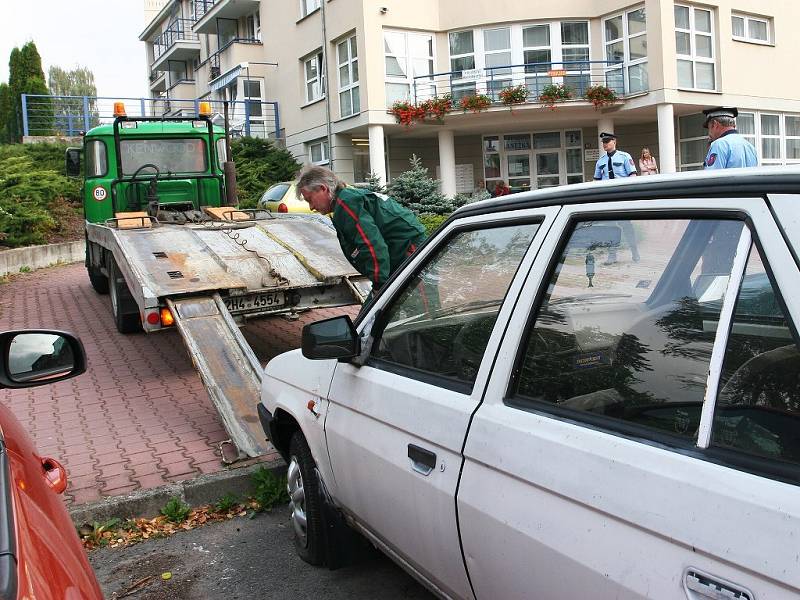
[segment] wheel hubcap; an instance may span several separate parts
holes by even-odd
[[[296,536],[304,547],[307,543],[307,522],[305,506],[305,496],[302,476],[299,462],[296,456],[291,456],[287,472],[287,488],[290,499],[291,517],[292,522]]]

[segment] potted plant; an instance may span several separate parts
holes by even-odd
[[[462,97],[459,102],[461,109],[465,112],[469,111],[476,113],[486,110],[491,106],[492,102],[491,98],[484,94],[476,94]]]
[[[412,125],[415,120],[422,120],[426,114],[426,110],[417,105],[408,101],[395,101],[389,111],[393,115],[397,118],[398,123],[408,126]]]
[[[574,97],[572,89],[563,84],[548,84],[543,87],[539,99],[542,104],[552,110],[555,110],[555,103],[562,102],[571,99]]]
[[[451,94],[448,93],[440,97],[435,97],[424,101],[418,106],[424,110],[426,115],[431,116],[441,121],[446,113],[452,110],[453,103]]]
[[[513,109],[513,105],[518,104],[525,103],[531,93],[525,85],[518,85],[516,86],[506,87],[499,92],[499,100],[505,105]]]
[[[604,85],[598,84],[599,85],[590,86],[585,90],[584,98],[589,101],[594,105],[595,110],[612,104],[618,100],[618,97],[615,91]]]

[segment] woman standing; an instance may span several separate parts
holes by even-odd
[[[639,161],[640,174],[643,176],[659,174],[658,168],[655,157],[652,156],[649,148],[646,147],[642,149]]]

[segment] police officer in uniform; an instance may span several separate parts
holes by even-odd
[[[704,162],[704,169],[719,169],[758,166],[758,160],[755,148],[735,128],[735,118],[739,115],[736,107],[716,107],[702,111],[706,117],[703,127],[708,129],[708,134],[711,144]]]
[[[612,133],[602,132],[600,136],[604,152],[597,161],[594,176],[595,181],[625,177],[636,176],[637,173],[632,156],[626,152],[616,149],[616,135]]]

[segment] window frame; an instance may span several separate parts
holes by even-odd
[[[530,270],[529,258],[532,251],[538,250],[541,239],[552,222],[553,214],[539,209],[533,214],[516,217],[505,215],[501,218],[488,220],[484,218],[470,219],[466,223],[456,224],[435,238],[434,246],[426,242],[424,246],[425,252],[412,269],[399,269],[395,271],[380,292],[376,300],[390,294],[385,301],[380,304],[380,308],[367,317],[365,310],[360,313],[357,326],[374,318],[370,331],[373,341],[364,364],[373,368],[467,395],[474,391],[479,381],[478,376],[470,383],[377,358],[373,354],[387,326],[387,316],[390,310],[424,268],[437,258],[440,254],[456,236],[473,231],[486,231],[491,229],[530,225],[537,226],[526,249],[513,274],[509,279],[508,286],[498,307],[496,319],[492,329],[493,333],[500,322],[503,310],[510,297],[516,298],[518,292],[514,288],[522,273]],[[492,334],[489,335],[481,363],[486,359],[486,353],[491,347]],[[402,272],[402,281],[396,285],[391,284],[400,277]],[[507,318],[502,325],[507,328]]]
[[[623,58],[619,67],[610,67],[606,64],[605,71],[606,76],[621,67],[623,75],[624,94],[641,94],[649,92],[649,52],[643,57],[631,60],[630,48],[631,40],[642,37],[647,38],[647,18],[645,5],[641,4],[604,17],[601,26],[603,38],[603,60],[608,60],[608,46],[622,41],[623,47]],[[632,91],[630,81],[630,71],[632,67],[641,67],[642,65],[647,79],[645,88],[640,90]],[[629,33],[629,15],[641,10],[645,12],[645,27],[643,31],[633,34]],[[621,37],[610,40],[606,40],[606,22],[619,17],[622,23]]]
[[[305,18],[321,9],[321,0],[300,0],[300,11],[301,19]]]
[[[760,196],[731,196],[725,208],[711,209],[700,206],[699,200],[665,198],[645,200],[631,200],[605,203],[605,210],[587,210],[578,203],[564,206],[539,249],[539,257],[528,275],[529,292],[518,297],[514,312],[520,316],[510,319],[506,331],[508,364],[496,368],[486,388],[486,396],[495,398],[490,404],[567,423],[588,431],[596,431],[763,477],[797,485],[800,480],[800,468],[760,457],[751,457],[732,450],[717,447],[699,448],[694,440],[684,440],[617,420],[609,422],[608,417],[561,408],[552,404],[527,400],[520,404],[513,395],[528,340],[553,274],[571,234],[576,221],[632,219],[641,218],[655,219],[706,218],[741,220],[750,231],[752,242],[760,253],[771,282],[777,291],[781,307],[787,316],[795,340],[800,340],[797,323],[788,304],[797,308],[800,303],[790,298],[787,304],[784,285],[793,283],[798,267],[769,213],[763,206],[754,206],[753,201],[764,201]],[[728,285],[735,285],[737,300],[745,271],[737,281],[732,278]],[[717,330],[730,328],[733,317],[725,323],[720,317]],[[784,272],[783,266],[790,266],[795,275]],[[718,398],[713,398],[711,418]]]
[[[328,140],[323,138],[306,143],[308,163],[314,165],[325,165],[329,164],[330,160]],[[313,150],[316,145],[320,147],[321,160],[317,161],[313,161]]]
[[[772,18],[752,15],[735,11],[731,11],[731,34],[734,41],[764,45],[774,45],[773,33],[774,29],[773,27]],[[750,36],[750,28],[749,26],[751,21],[760,22],[764,23],[766,27],[767,39],[764,40]],[[739,36],[733,32],[733,19],[743,19],[744,36]]]
[[[690,4],[676,3],[673,9],[686,8],[689,12],[689,29],[679,27],[675,22],[675,34],[682,33],[689,35],[690,54],[679,54],[676,44],[676,69],[679,62],[683,61],[692,63],[692,87],[682,86],[679,80],[676,87],[680,90],[687,90],[712,93],[718,91],[719,68],[716,61],[717,55],[715,22],[716,12],[710,7],[706,8]],[[714,79],[712,88],[697,88],[697,63],[712,64]],[[696,52],[696,35],[701,35],[710,39],[711,57],[698,56]],[[710,32],[698,31],[695,24],[697,10],[709,13]]]
[[[766,166],[777,166],[800,165],[800,158],[788,158],[788,140],[800,140],[800,135],[796,136],[788,135],[786,123],[787,117],[800,119],[800,113],[765,111],[744,109],[739,112],[739,119],[746,115],[753,119],[753,132],[741,134],[755,147],[760,164]],[[697,112],[692,115],[682,115],[678,117],[679,121],[677,130],[678,140],[678,166],[680,171],[691,170],[693,166],[702,168],[702,163],[684,163],[681,148],[683,142],[707,140],[707,132],[701,135],[684,138],[680,137],[680,119],[697,115]],[[771,134],[763,135],[762,120],[763,115],[779,116],[779,135]],[[774,139],[779,140],[780,148],[780,158],[764,158],[763,151],[763,139]]]
[[[99,138],[94,138],[86,142],[84,149],[84,175],[85,179],[92,179],[106,177],[109,171],[108,149],[105,141]],[[89,163],[88,156],[89,156],[88,152],[89,146],[96,143],[100,144],[102,159],[104,168],[100,174],[90,175],[88,173]]]
[[[407,85],[406,100],[417,102],[418,98],[416,87],[417,77],[414,73],[414,60],[428,60],[431,86],[429,93],[423,95],[425,100],[436,94],[433,82],[433,74],[435,73],[436,57],[435,38],[433,33],[424,31],[401,30],[386,28],[382,30],[384,46],[384,88],[387,108],[391,106],[394,101],[390,101],[387,91],[388,85]],[[430,55],[425,57],[413,55],[410,42],[412,37],[427,38],[430,50]],[[394,53],[387,50],[386,35],[403,35],[403,54]],[[394,58],[404,64],[405,76],[391,75],[387,72],[386,63],[386,58]]]
[[[353,33],[342,38],[334,43],[335,47],[337,64],[337,77],[340,119],[354,116],[360,114],[361,110],[360,97],[360,73],[357,80],[353,78],[354,72],[359,72],[359,59],[357,49],[357,35]],[[345,114],[342,110],[342,99],[345,95],[349,96],[351,112]],[[342,85],[342,68],[346,67],[348,75],[349,81],[348,85]],[[343,45],[347,48],[347,54],[346,59],[342,62],[340,49]],[[353,109],[355,105],[354,98],[358,98],[358,110]],[[356,50],[355,55],[353,51],[354,46]]]
[[[320,49],[300,60],[302,64],[304,87],[305,105],[313,104],[326,98],[326,81],[325,72],[324,55],[321,49]],[[314,62],[317,70],[316,77],[308,78],[308,64]],[[319,94],[313,98],[309,96],[309,85],[317,84]]]

